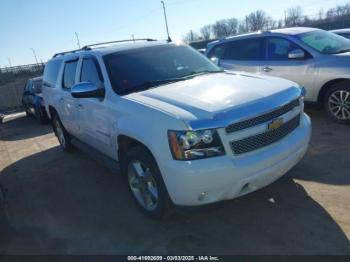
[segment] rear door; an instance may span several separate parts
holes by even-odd
[[[295,43],[290,40],[286,38],[280,37],[265,37],[267,58],[264,62],[263,60],[262,69],[262,73],[268,75],[284,78],[295,82],[302,86],[304,86],[307,90],[312,88],[314,84],[315,74],[315,65],[314,60],[311,54]],[[302,59],[288,59],[288,53],[299,48],[305,52],[305,57]],[[308,98],[306,95],[306,99]]]
[[[72,97],[70,91],[72,87],[76,82],[77,68],[79,57],[71,59],[64,62],[64,68],[63,75],[61,81],[61,87],[62,91],[60,92],[60,96],[58,101],[59,105],[59,115],[62,122],[67,131],[73,135],[78,135],[79,131],[79,126],[77,120],[77,106],[75,101],[76,99]]]
[[[224,69],[229,70],[240,71],[244,71],[253,73],[257,73],[261,71],[261,66],[262,62],[265,58],[264,49],[265,51],[264,42],[261,37],[252,37],[244,39],[234,40],[229,42],[223,43],[217,46],[213,49],[211,53],[211,57],[215,57],[219,58],[219,65]],[[215,56],[218,55],[220,57]]]

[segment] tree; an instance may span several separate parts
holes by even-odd
[[[286,11],[285,12],[285,26],[290,27],[298,26],[302,24],[303,22],[303,14],[302,10],[300,6],[295,7],[290,8]]]
[[[212,35],[212,27],[211,25],[207,25],[205,26],[200,29],[201,35],[204,40],[210,40]]]
[[[238,22],[237,19],[233,18],[229,18],[231,19],[225,19],[217,21],[216,22],[212,27],[212,30],[215,37],[218,38],[234,35],[237,33]]]
[[[268,26],[270,21],[273,20],[268,16],[267,16],[265,12],[261,10],[256,10],[258,11],[253,12],[246,16],[246,22],[248,31],[255,31],[267,29]]]
[[[192,30],[190,30],[185,36],[183,39],[186,43],[190,43],[192,42],[199,41],[201,39],[199,35]]]

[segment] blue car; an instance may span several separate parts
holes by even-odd
[[[22,98],[22,104],[24,109],[27,114],[28,115],[32,115],[38,119],[41,124],[44,124],[48,122],[48,118],[45,110],[45,106],[44,101],[42,95],[42,77],[37,77],[28,80],[25,86]]]

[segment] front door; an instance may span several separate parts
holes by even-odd
[[[312,90],[314,84],[315,76],[315,69],[314,60],[312,56],[298,45],[288,39],[280,37],[266,37],[267,59],[263,63],[261,72],[264,74],[284,78],[293,81],[297,83],[301,86],[305,87],[306,91]],[[305,53],[305,57],[301,59],[289,59],[288,56],[289,52],[297,49],[302,49]],[[312,94],[311,92],[307,92],[305,100],[309,100],[312,98],[307,96]]]
[[[112,136],[111,123],[113,123],[113,115],[108,110],[108,103],[105,98],[83,98],[77,99],[77,103],[79,119],[78,119],[80,130],[79,139],[83,141],[106,155],[115,158],[114,151],[112,144]],[[90,55],[83,58],[80,72],[79,82],[89,82],[100,88],[104,88],[104,81],[97,59],[93,56]]]

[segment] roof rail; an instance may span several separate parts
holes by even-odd
[[[90,47],[101,45],[116,43],[128,42],[143,41],[156,41],[155,39],[145,38],[141,38],[139,39],[131,39],[121,40],[105,42],[98,43],[84,46],[84,47],[81,48],[84,50],[89,50],[92,48]]]
[[[84,46],[80,49],[73,50],[69,51],[62,52],[54,54],[53,58],[63,55],[74,53],[82,51],[86,51],[91,50],[91,47],[101,45],[116,43],[128,42],[143,41],[157,41],[154,39],[146,38],[142,38],[140,39],[134,39],[120,40],[114,41],[104,42],[93,44],[88,45]]]
[[[67,51],[54,54],[53,58],[60,56],[61,56],[71,53],[75,53],[79,51],[85,51],[81,49],[77,49],[75,50]]]

